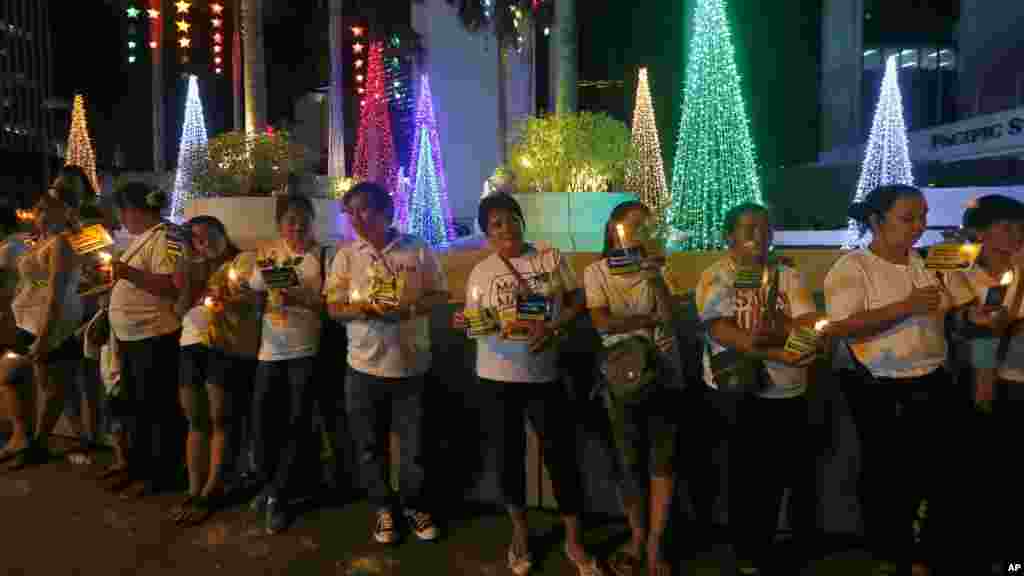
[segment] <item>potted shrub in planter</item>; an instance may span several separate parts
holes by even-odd
[[[516,197],[522,206],[528,223],[528,234],[531,239],[546,241],[563,250],[582,251],[600,251],[603,240],[603,225],[614,206],[623,201],[636,198],[631,194],[611,191],[621,190],[627,166],[634,156],[630,133],[625,124],[602,113],[579,112],[526,119],[520,126],[518,139],[512,146],[506,171],[514,173],[515,177],[508,180],[516,187]]]
[[[243,131],[228,132],[211,139],[208,144],[208,157],[197,158],[193,170],[197,198],[185,207],[185,217],[190,218],[199,215],[215,216],[223,222],[233,240],[245,249],[277,237],[276,210],[279,196],[289,193],[297,176],[304,168],[305,149],[292,141],[287,131],[278,130],[249,135]],[[321,241],[340,237],[342,228],[340,211],[336,201],[328,198],[312,198],[317,214],[314,224],[316,235]]]

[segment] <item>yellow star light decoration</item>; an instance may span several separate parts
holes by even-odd
[[[190,9],[191,4],[183,0],[179,0],[175,5],[179,14],[188,13]]]
[[[185,48],[190,47],[190,43],[191,43],[190,39],[186,37],[184,37],[179,39],[179,46],[183,48]]]
[[[188,32],[191,26],[189,22],[182,20],[176,22],[177,27],[179,32],[186,33]]]

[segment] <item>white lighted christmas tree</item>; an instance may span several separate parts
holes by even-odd
[[[743,202],[761,202],[761,186],[756,164],[756,155],[734,58],[734,51],[724,0],[698,0],[695,7],[693,31],[686,70],[682,110],[674,161],[671,198],[666,217],[672,233],[680,235],[679,249],[702,250],[720,248],[724,242],[721,232],[725,214],[731,208]]]
[[[200,97],[197,76],[191,75],[188,79],[188,89],[181,138],[179,144],[179,151],[170,218],[175,222],[179,223],[183,221],[185,204],[197,195],[194,187],[197,171],[204,169],[208,153],[208,140]]]
[[[912,165],[909,156],[906,127],[904,121],[902,99],[898,83],[897,57],[893,55],[887,60],[886,69],[856,192],[854,202],[862,201],[870,191],[879,186],[890,184],[902,184],[913,185]],[[843,247],[848,249],[855,247],[865,241],[860,237],[859,228],[855,221],[850,219],[846,238]]]
[[[454,237],[450,207],[448,202],[447,191],[436,121],[433,111],[431,90],[427,76],[423,74],[420,81],[416,115],[415,139],[412,146],[411,181],[407,196],[398,198],[399,212],[399,226],[408,233],[418,236],[435,247],[446,247]]]
[[[98,195],[100,188],[96,172],[95,155],[88,131],[85,110],[85,101],[82,95],[76,94],[73,101],[72,120],[68,138],[64,165],[80,167],[85,173],[94,190]]]
[[[660,219],[669,200],[661,149],[650,92],[647,67],[639,70],[635,107],[632,125],[632,143],[637,157],[626,172],[626,190],[638,194],[641,201]]]

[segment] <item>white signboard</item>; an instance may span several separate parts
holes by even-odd
[[[1024,108],[1018,108],[996,114],[976,117],[968,120],[911,133],[908,137],[911,160],[916,163],[931,161],[948,162],[985,157],[1020,154],[1024,156]]]

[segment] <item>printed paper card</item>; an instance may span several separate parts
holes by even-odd
[[[947,271],[966,270],[973,267],[981,251],[981,244],[942,243],[934,245],[929,248],[925,264],[925,269],[936,271]]]

